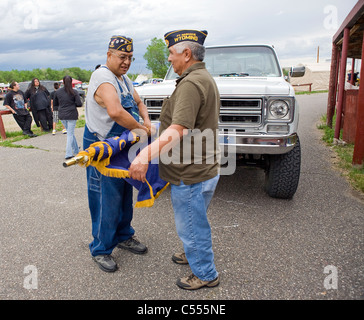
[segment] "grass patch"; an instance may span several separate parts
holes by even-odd
[[[327,115],[323,115],[321,118],[321,122],[318,126],[318,130],[319,129],[323,131],[323,135],[322,139],[329,145],[333,145],[333,141],[335,132],[336,114],[335,112],[333,119],[332,124],[333,122],[333,126],[331,129],[330,127],[326,125],[327,119]],[[340,132],[340,139],[342,139],[342,129]]]
[[[363,193],[364,193],[364,167],[358,168],[353,166],[352,163],[354,149],[354,145],[352,144],[334,145],[333,142],[335,128],[329,128],[326,124],[326,114],[321,119],[321,124],[317,127],[323,131],[323,141],[334,150],[337,155],[338,161],[337,165],[341,170],[344,176],[346,176],[353,187]],[[336,121],[336,116],[334,116],[333,123],[337,122]],[[342,139],[342,131],[339,138]]]
[[[86,122],[85,121],[85,115],[81,115],[77,121],[76,126],[76,128],[80,128],[85,127]]]
[[[14,144],[14,142],[17,142],[13,140],[12,141],[8,140],[4,140],[6,141],[1,141],[0,144],[1,147],[16,148],[24,148],[33,149],[36,147],[32,146],[27,146]]]
[[[16,142],[23,140],[29,139],[31,138],[27,136],[22,134],[22,131],[18,131],[10,132],[6,131],[6,139],[4,140],[0,140],[0,147],[17,148],[37,149],[35,148],[37,147],[32,146],[14,144]],[[32,130],[35,134],[39,136],[47,134],[51,134],[52,133],[40,131],[42,130],[34,125],[33,124]],[[83,114],[78,120],[76,124],[76,128],[81,128],[85,126],[85,118]],[[57,131],[61,131],[63,128],[61,122],[59,122],[56,126]]]
[[[295,92],[295,95],[304,95],[308,94],[309,96],[309,94],[324,93],[328,92],[328,90],[321,90],[319,91],[301,91]]]
[[[6,134],[7,138],[4,140],[0,140],[0,147],[16,148],[20,148],[35,149],[35,147],[31,145],[29,145],[31,146],[14,144],[14,142],[16,142],[27,139],[31,139],[29,137],[22,134],[22,131],[19,131],[15,132],[6,132]]]

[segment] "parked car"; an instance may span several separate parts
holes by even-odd
[[[136,86],[138,86],[136,87],[142,86],[146,84],[156,84],[161,82],[165,79],[157,78],[151,78],[153,79],[148,79],[141,82],[142,83],[137,83],[133,85]]]
[[[294,88],[285,79],[274,48],[267,45],[229,45],[221,46],[207,47],[205,58],[206,68],[214,78],[220,92],[221,102],[219,121],[219,141],[221,150],[226,159],[232,159],[236,165],[255,166],[265,170],[265,190],[271,197],[291,199],[297,190],[300,174],[301,152],[299,138],[297,133],[298,125],[299,108],[295,96]],[[171,66],[168,71],[163,82],[152,86],[143,86],[137,89],[138,93],[147,107],[152,120],[158,121],[162,106],[163,100],[171,95],[175,88],[175,82],[178,77]],[[304,70],[292,68],[290,76],[300,76],[304,75]]]

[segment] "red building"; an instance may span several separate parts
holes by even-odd
[[[327,125],[332,126],[333,117],[336,109],[335,139],[339,139],[341,129],[343,129],[343,139],[355,143],[353,161],[353,165],[362,165],[364,156],[364,84],[355,89],[345,89],[345,84],[347,80],[346,71],[347,59],[352,59],[352,70],[348,70],[353,76],[354,72],[355,59],[361,59],[364,55],[364,0],[359,0],[352,10],[348,15],[336,33],[333,38],[331,66],[329,91],[327,111]],[[362,63],[360,74],[361,82],[364,82],[364,63]],[[354,78],[352,75],[349,83],[354,84]]]

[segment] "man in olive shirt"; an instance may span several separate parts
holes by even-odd
[[[216,135],[220,105],[220,99],[217,87],[213,79],[206,69],[203,62],[205,51],[203,44],[208,32],[192,30],[171,31],[164,36],[170,53],[168,60],[172,63],[174,70],[180,77],[177,81],[176,88],[172,95],[164,101],[160,117],[160,138],[144,149],[132,163],[129,172],[131,177],[138,180],[144,181],[149,161],[160,155],[159,169],[161,178],[171,183],[171,196],[175,217],[175,221],[177,232],[184,245],[184,252],[174,254],[171,259],[178,264],[189,264],[193,274],[177,280],[177,285],[182,288],[191,290],[203,287],[213,287],[219,285],[219,278],[214,262],[211,237],[211,230],[207,217],[207,210],[219,179],[218,168],[218,156],[219,152],[216,141]]]

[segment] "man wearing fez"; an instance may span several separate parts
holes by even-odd
[[[206,69],[204,61],[205,49],[203,45],[207,32],[192,30],[171,31],[165,35],[165,40],[169,50],[169,58],[174,70],[180,77],[177,81],[176,87],[172,95],[164,101],[160,117],[160,138],[141,151],[132,163],[128,173],[132,178],[143,181],[148,168],[148,162],[159,155],[160,159],[159,163],[160,177],[171,184],[171,197],[175,218],[176,230],[183,244],[184,252],[174,254],[171,259],[178,264],[189,264],[192,272],[190,276],[178,279],[177,284],[180,288],[191,290],[203,287],[213,287],[219,285],[219,277],[215,267],[211,235],[211,230],[207,217],[207,210],[213,195],[219,179],[218,170],[219,166],[218,161],[219,150],[216,141],[216,135],[220,105],[219,93],[215,82]],[[202,148],[202,159],[191,158],[192,161],[183,162],[185,138],[190,139],[191,143],[187,149]],[[202,146],[197,146],[196,140],[190,137],[192,132],[210,132],[213,141],[212,148],[207,148],[206,139],[200,139]],[[163,164],[163,155],[172,152],[176,147],[179,151],[179,160],[175,163]]]
[[[143,130],[149,134],[151,125],[146,107],[135,90],[131,81],[126,74],[133,60],[133,39],[122,36],[113,36],[109,43],[106,65],[102,65],[93,72],[90,80],[86,102],[85,115],[86,123],[84,135],[84,149],[88,148],[92,143],[116,136],[120,136],[123,131],[136,129]],[[91,255],[102,271],[113,272],[117,270],[117,264],[110,255],[115,247],[123,248],[137,254],[147,253],[147,247],[136,239],[134,235],[135,231],[131,225],[133,215],[132,192],[132,186],[123,179],[102,176],[94,167],[90,166],[87,169],[87,180],[89,205],[92,221],[92,230],[93,240],[89,246]],[[139,123],[139,115],[144,119],[144,125]]]

